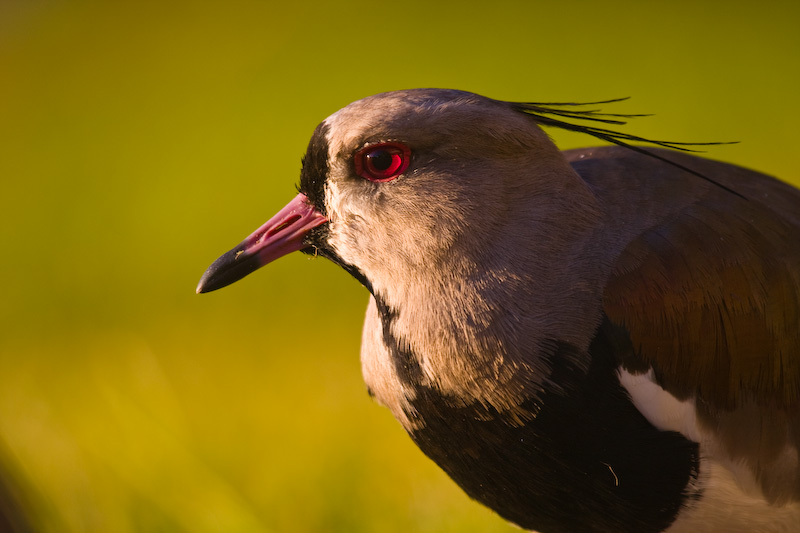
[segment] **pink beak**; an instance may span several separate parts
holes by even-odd
[[[285,255],[308,247],[305,238],[311,230],[327,222],[326,218],[309,203],[305,195],[299,194],[274,216],[237,246],[221,256],[205,271],[195,291],[201,293],[213,291],[233,283],[265,265]]]

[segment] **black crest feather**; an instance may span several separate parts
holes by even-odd
[[[587,134],[610,143],[618,145],[665,162],[701,178],[731,193],[743,198],[741,194],[718,182],[690,168],[631,143],[642,143],[687,152],[702,152],[695,147],[718,145],[735,144],[738,142],[682,142],[655,140],[588,124],[573,123],[569,120],[585,121],[613,125],[627,125],[626,119],[649,116],[645,114],[618,114],[602,112],[598,109],[583,109],[587,106],[615,103],[629,99],[626,97],[593,102],[544,103],[524,102],[511,102],[512,107],[518,111],[531,116],[541,125]]]

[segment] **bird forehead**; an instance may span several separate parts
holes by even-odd
[[[398,140],[424,142],[439,137],[444,133],[450,135],[460,132],[468,132],[467,124],[477,121],[485,121],[493,117],[500,123],[504,122],[502,103],[475,94],[461,91],[441,89],[416,89],[378,94],[356,101],[336,112],[324,121],[328,128],[327,140],[333,157],[351,152],[366,143],[384,140]]]

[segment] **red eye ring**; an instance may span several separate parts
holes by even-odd
[[[385,182],[393,180],[404,172],[409,167],[411,151],[405,144],[394,142],[383,142],[368,145],[357,152],[354,157],[355,170],[358,175],[370,181],[377,182]]]

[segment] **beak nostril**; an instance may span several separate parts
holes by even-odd
[[[283,222],[267,232],[265,234],[263,238],[270,238],[284,230],[292,225],[302,218],[299,214],[295,214],[284,221]]]

